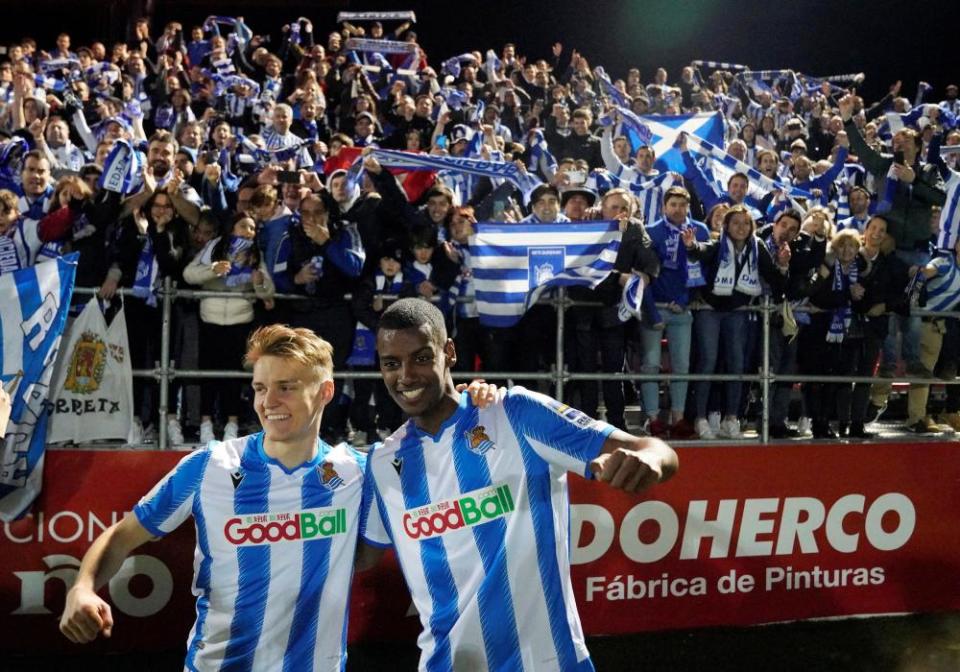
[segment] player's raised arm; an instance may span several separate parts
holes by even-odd
[[[661,440],[650,437],[637,437],[620,430],[616,430],[608,436],[599,455],[589,463],[590,469],[596,479],[616,488],[632,493],[638,493],[658,483],[662,483],[670,479],[678,469],[679,464],[676,452]]]
[[[73,587],[67,593],[66,604],[60,623],[60,631],[73,643],[86,643],[92,641],[101,633],[108,638],[112,635],[113,620],[110,606],[95,592],[114,576],[130,553],[135,549],[152,538],[151,533],[144,528],[133,514],[128,513],[126,517],[113,525],[97,538],[84,556]]]

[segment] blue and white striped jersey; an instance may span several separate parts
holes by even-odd
[[[949,251],[952,254],[960,233],[960,171],[950,169],[949,175],[945,181],[945,202],[941,210],[937,245],[938,249]]]
[[[424,628],[418,640],[421,651],[420,670],[461,670],[564,671],[594,670],[585,645],[570,579],[568,471],[589,476],[589,464],[614,428],[543,395],[516,386],[483,411],[474,407],[464,392],[458,408],[433,437],[408,422],[369,455],[360,535],[368,544],[394,546]]]
[[[223,442],[215,442],[187,456],[137,504],[133,511],[142,526],[158,537],[168,534],[192,514],[196,528],[193,592],[197,598],[197,618],[189,636],[185,668],[189,670],[344,670],[346,661],[347,614],[366,458],[344,444],[331,447],[319,440],[315,459],[290,471],[263,451],[263,433]]]
[[[948,255],[940,256],[929,262],[937,269],[937,275],[927,280],[927,294],[926,309],[936,311],[944,311],[953,310],[960,298],[960,272],[955,255],[951,253]]]

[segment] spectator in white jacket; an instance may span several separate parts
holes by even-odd
[[[230,232],[210,241],[184,270],[185,281],[208,290],[237,293],[236,297],[211,297],[202,299],[200,305],[200,358],[205,368],[226,371],[239,371],[254,318],[253,302],[259,298],[269,310],[273,307],[274,285],[254,241],[255,223],[248,215],[241,214],[234,219]],[[223,434],[224,441],[238,436],[238,418],[241,408],[241,381],[235,378],[217,379],[204,379],[201,395],[201,417],[200,440],[204,444],[215,439],[213,421],[218,401],[221,415],[226,417]],[[257,299],[241,295],[253,291]]]

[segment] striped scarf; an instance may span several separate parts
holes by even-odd
[[[846,303],[833,311],[832,320],[826,335],[826,342],[831,343],[842,343],[849,328],[852,320],[852,310],[849,295],[849,288],[858,282],[858,269],[856,261],[852,262],[849,272],[845,275],[839,260],[834,259],[834,276],[832,288],[835,292],[842,292],[846,297]]]

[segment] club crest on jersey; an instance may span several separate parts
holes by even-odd
[[[555,400],[551,400],[547,403],[551,409],[566,420],[581,428],[585,428],[591,425],[595,421],[591,417],[580,411],[561,402]]]
[[[322,485],[328,489],[333,490],[344,484],[344,480],[342,479],[334,468],[332,462],[325,462],[317,467],[318,473],[320,477]]]
[[[463,433],[468,442],[468,447],[470,451],[478,455],[483,456],[488,451],[496,447],[494,443],[487,434],[484,426],[477,426]]]

